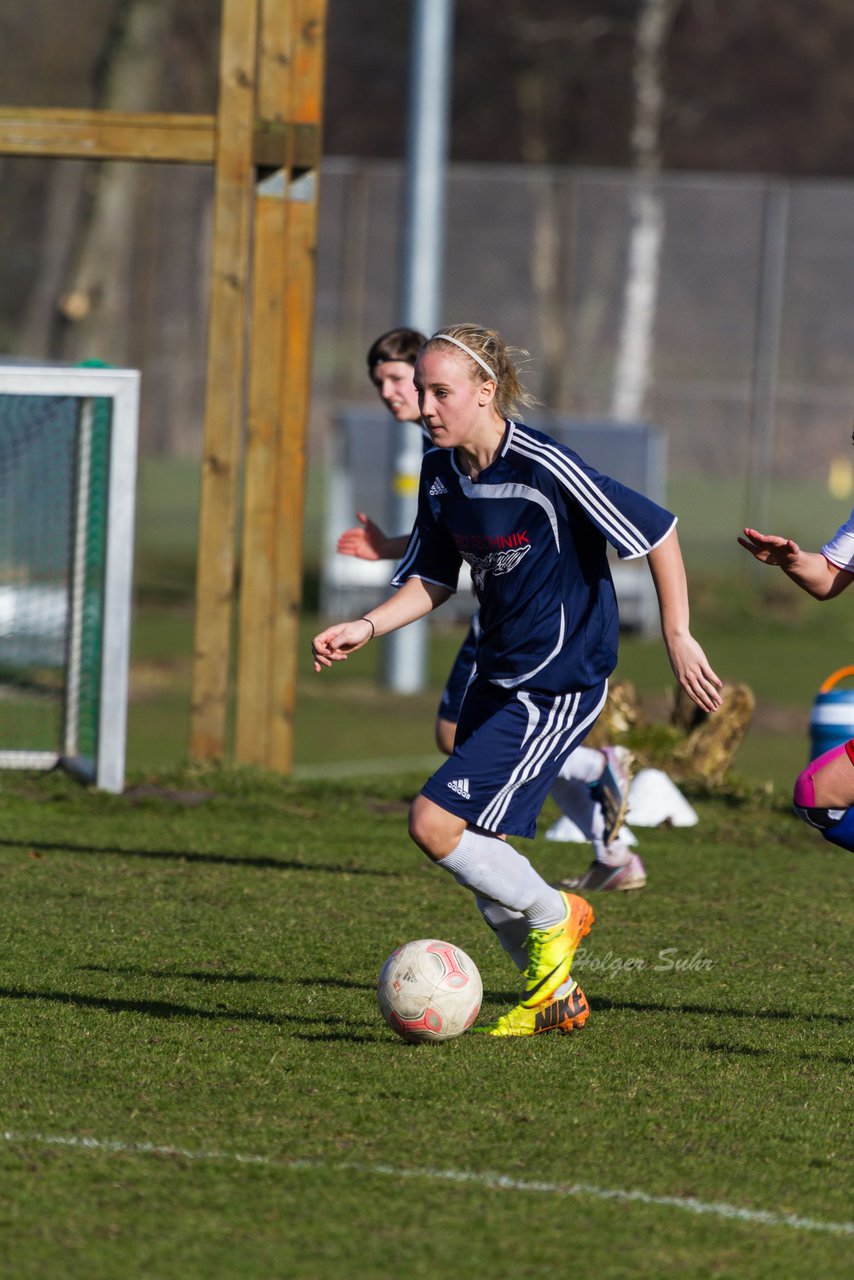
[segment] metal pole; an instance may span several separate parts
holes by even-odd
[[[746,523],[763,530],[767,529],[770,507],[770,492],[774,442],[775,408],[783,312],[789,205],[789,187],[775,183],[767,188],[764,197],[756,346],[754,360],[750,421],[750,447],[746,499]]]
[[[445,185],[452,48],[453,0],[412,0],[411,70],[408,133],[404,196],[402,250],[398,312],[402,323],[431,335],[439,325],[444,228]],[[383,645],[382,683],[394,692],[410,693],[422,690],[426,683],[427,623],[424,619],[388,636]],[[392,485],[395,533],[411,529],[416,515],[418,481],[422,453],[421,432],[417,424],[407,423],[399,427]]]

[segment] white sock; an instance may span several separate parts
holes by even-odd
[[[590,784],[595,783],[603,774],[607,761],[602,751],[581,746],[572,751],[565,761],[558,776],[563,779],[574,780]]]
[[[590,842],[596,861],[605,861],[607,857],[604,841],[604,822],[601,807],[592,797],[589,786],[585,782],[560,776],[554,782],[550,794],[562,811],[579,829]]]
[[[452,853],[438,860],[438,864],[451,873],[458,883],[479,895],[524,916],[529,928],[546,929],[563,920],[566,914],[566,906],[560,892],[547,884],[527,859],[505,841],[468,828]]]
[[[556,999],[564,997],[572,992],[575,988],[577,984],[575,980],[570,976],[555,992],[552,999]]]
[[[618,835],[607,848],[603,843],[601,849],[596,849],[596,861],[611,868],[626,866],[631,860],[633,853],[632,847],[622,840]]]
[[[594,819],[598,810],[601,819],[601,811],[592,796],[588,785],[582,781],[559,776],[551,786],[550,794],[561,810],[580,830],[587,839],[593,841],[594,837]],[[602,827],[600,821],[600,836]]]
[[[504,950],[510,957],[520,972],[524,972],[527,966],[527,953],[525,945],[528,931],[527,921],[519,914],[488,900],[478,896],[475,901],[485,921],[493,931]],[[556,991],[553,998],[561,998],[571,993],[577,984],[570,975]]]
[[[492,929],[504,950],[510,957],[521,973],[527,967],[527,952],[525,944],[529,930],[528,922],[523,915],[502,906],[498,903],[477,895],[476,904],[487,925]]]
[[[595,860],[610,867],[624,866],[631,860],[632,849],[617,836],[607,849],[604,842],[604,819],[601,807],[591,794],[589,785],[585,781],[565,776],[567,766],[582,752],[596,756],[603,762],[602,754],[586,748],[576,748],[552,786],[550,794],[562,811],[580,830],[587,838],[592,846]]]

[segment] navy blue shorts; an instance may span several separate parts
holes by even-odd
[[[848,808],[842,818],[822,830],[822,834],[826,840],[849,851],[854,850],[854,808]]]
[[[478,613],[473,617],[466,637],[456,657],[442,695],[437,713],[438,717],[454,724],[458,724],[463,698],[474,671],[478,639],[480,630]]]
[[[607,681],[591,689],[560,694],[502,689],[475,675],[468,688],[459,719],[453,753],[422,787],[422,794],[444,809],[464,819],[468,824],[498,834],[534,837],[538,815],[567,754],[587,735],[606,701]]]

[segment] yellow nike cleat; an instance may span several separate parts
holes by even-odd
[[[569,994],[551,1000],[544,1004],[532,1009],[519,1005],[500,1017],[495,1023],[472,1027],[473,1032],[492,1036],[517,1037],[534,1035],[550,1031],[557,1031],[563,1034],[568,1034],[583,1027],[589,1015],[589,1006],[585,995],[576,984]]]
[[[560,890],[568,911],[562,922],[544,930],[531,929],[526,941],[528,964],[523,976],[524,982],[520,1005],[528,1009],[535,1008],[549,1001],[569,977],[572,962],[581,939],[588,934],[595,920],[594,912],[587,901],[579,896]]]

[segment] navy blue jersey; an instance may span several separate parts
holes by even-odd
[[[469,629],[454,662],[441,697],[437,714],[440,718],[456,723],[459,719],[460,709],[469,683],[476,668],[476,657],[480,631],[479,615],[477,610],[472,617]]]
[[[411,576],[455,590],[462,559],[469,564],[480,607],[481,635],[476,659],[479,676],[508,689],[523,686],[552,693],[590,688],[607,678],[617,663],[618,614],[605,543],[611,543],[623,560],[646,555],[671,532],[676,517],[642,495],[590,467],[573,450],[522,424],[509,423],[496,459],[473,480],[461,472],[452,449],[431,449],[422,462],[418,514],[407,550],[391,583],[398,587]]]

